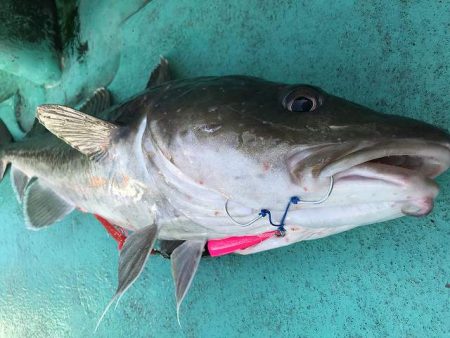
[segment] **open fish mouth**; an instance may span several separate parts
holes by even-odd
[[[359,190],[363,191],[366,185],[375,183],[384,184],[378,186],[396,188],[396,200],[403,203],[402,212],[407,215],[420,216],[428,214],[433,209],[433,202],[439,190],[433,179],[445,171],[450,167],[450,144],[418,140],[403,139],[401,140],[354,144],[325,145],[306,149],[296,154],[288,160],[291,167],[291,176],[301,184],[305,184],[307,177],[311,178],[322,179],[333,176],[336,185],[351,184],[359,184]]]
[[[341,172],[350,168],[355,167],[364,163],[376,165],[377,164],[392,167],[408,169],[426,177],[433,178],[439,175],[450,167],[450,145],[437,143],[418,141],[392,141],[388,142],[384,142],[371,146],[356,150],[328,164],[321,168],[319,176],[322,177],[333,176]]]

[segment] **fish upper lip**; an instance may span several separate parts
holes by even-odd
[[[378,163],[384,166],[397,167],[409,170],[411,174],[415,173],[428,178],[433,178],[447,170],[450,166],[450,144],[446,143],[433,142],[420,140],[400,140],[381,142],[357,149],[338,158],[324,165],[320,170],[317,176],[321,178],[333,176],[340,174],[341,178],[345,171],[349,171],[353,168],[358,168],[362,169],[361,165],[374,166]],[[388,162],[395,162],[396,160],[403,163],[397,164]]]

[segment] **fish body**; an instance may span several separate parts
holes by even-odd
[[[121,296],[140,273],[156,240],[183,240],[171,256],[178,307],[190,286],[206,242],[211,239],[257,235],[283,228],[284,236],[271,236],[237,253],[247,254],[279,247],[303,240],[324,237],[359,226],[409,215],[421,216],[430,212],[439,189],[433,179],[450,167],[450,136],[443,130],[416,120],[380,113],[329,94],[314,86],[283,84],[245,76],[206,77],[184,80],[168,80],[167,62],[163,60],[152,75],[149,88],[137,96],[94,117],[64,106],[45,105],[38,108],[38,119],[52,133],[42,132],[18,142],[0,145],[0,172],[11,162],[13,182],[19,198],[23,200],[26,220],[31,228],[40,228],[60,219],[76,208],[98,215],[114,224],[134,232],[124,244],[119,265],[119,286],[113,300]],[[275,223],[260,215],[262,209],[270,212]],[[52,207],[46,208],[46,201],[52,201]],[[301,202],[287,204],[294,198]]]
[[[405,208],[417,209],[417,213],[427,213],[438,189],[430,178],[445,170],[449,162],[448,136],[440,130],[415,120],[383,115],[327,94],[313,87],[285,85],[243,76],[197,78],[192,80],[172,81],[148,90],[116,108],[118,129],[104,158],[95,162],[50,133],[36,135],[3,149],[2,160],[10,163],[29,177],[36,177],[70,204],[82,210],[102,216],[112,223],[130,230],[142,228],[158,218],[161,225],[160,238],[179,240],[221,237],[262,233],[274,229],[264,218],[247,227],[236,225],[223,208],[228,201],[231,215],[243,222],[250,220],[262,209],[270,209],[275,219],[280,218],[290,197],[297,196],[310,200],[324,195],[329,184],[329,176],[321,174],[329,162],[358,152],[373,151],[377,157],[407,162],[404,168],[380,164],[351,166],[345,176],[339,168],[333,192],[323,204],[294,206],[286,219],[294,233],[307,239],[321,237],[357,226],[402,216]],[[323,102],[313,112],[291,112],[283,106],[282,100],[294,90],[310,92]],[[415,161],[430,161],[421,170],[431,172],[421,175],[407,168]],[[403,175],[409,175],[414,184],[401,183]],[[376,175],[390,177],[388,183],[382,178],[377,181]]]

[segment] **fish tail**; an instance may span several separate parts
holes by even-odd
[[[0,120],[0,181],[2,180],[7,168],[8,164],[8,163],[3,157],[3,148],[8,144],[13,142],[13,138],[11,134],[2,120]]]

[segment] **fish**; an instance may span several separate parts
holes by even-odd
[[[301,241],[322,238],[361,226],[406,216],[422,216],[430,213],[439,191],[435,178],[450,168],[450,134],[445,130],[411,118],[381,113],[333,95],[311,85],[278,83],[254,77],[237,75],[203,77],[188,79],[172,79],[168,61],[163,58],[151,75],[146,90],[122,103],[113,106],[107,89],[100,89],[78,109],[56,104],[45,104],[37,108],[37,124],[25,139],[13,142],[4,124],[0,124],[0,180],[10,165],[12,185],[23,210],[26,226],[32,230],[39,230],[57,222],[76,209],[98,215],[104,220],[130,232],[119,254],[118,287],[101,318],[138,278],[156,245],[170,255],[178,316],[182,302],[192,283],[205,249],[213,251],[222,245],[226,253],[251,254],[285,246]]]

